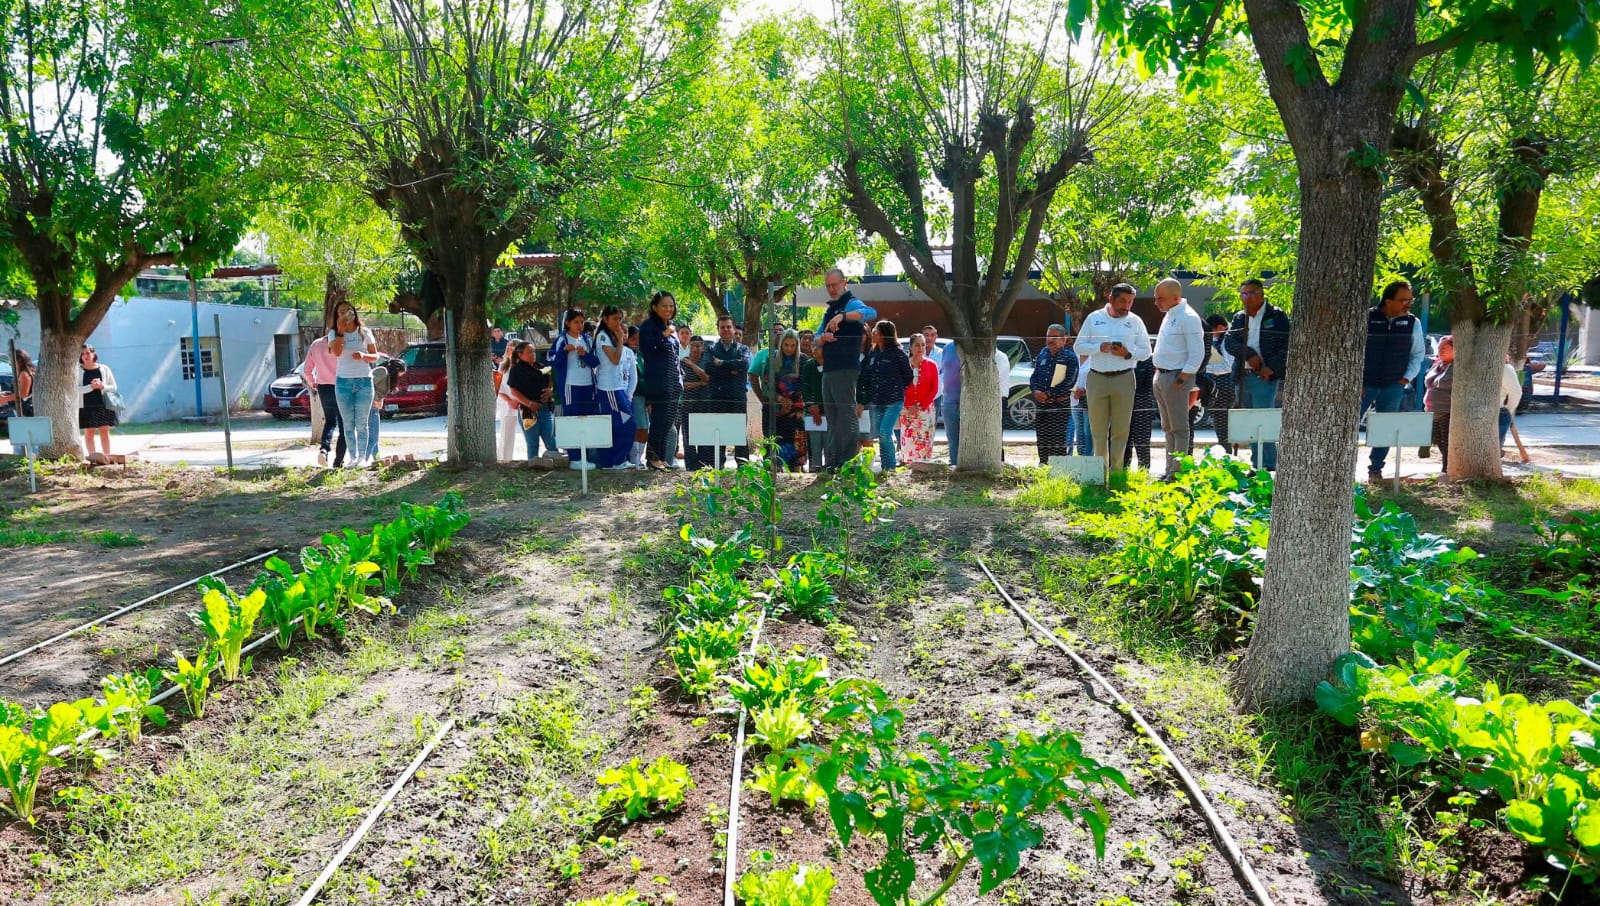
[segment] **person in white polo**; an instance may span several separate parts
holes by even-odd
[[[1190,394],[1194,390],[1196,376],[1204,361],[1206,348],[1203,324],[1198,314],[1181,296],[1181,284],[1176,279],[1168,278],[1161,281],[1155,289],[1155,305],[1165,315],[1158,330],[1152,364],[1156,370],[1154,389],[1161,426],[1165,437],[1166,477],[1176,475],[1179,456],[1191,454],[1192,440],[1188,415]]]
[[[1151,358],[1149,335],[1143,321],[1130,313],[1136,292],[1131,284],[1119,283],[1113,287],[1106,307],[1088,315],[1074,345],[1074,352],[1087,357],[1086,405],[1094,450],[1104,452],[1109,472],[1124,472],[1127,442],[1133,407],[1136,382],[1133,370],[1136,363]]]

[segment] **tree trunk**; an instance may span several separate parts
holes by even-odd
[[[1357,437],[1356,422],[1365,340],[1365,302],[1371,291],[1379,235],[1380,183],[1371,175],[1354,173],[1342,156],[1301,152],[1301,233],[1279,455],[1263,593],[1254,633],[1235,680],[1240,701],[1247,709],[1309,699],[1334,660],[1350,650],[1348,571],[1353,513],[1352,476]],[[1329,142],[1328,153],[1347,145]]]
[[[993,359],[996,348],[993,327],[982,325],[974,328],[981,336],[953,339],[959,348],[962,379],[962,391],[959,428],[958,468],[963,471],[994,472],[1000,468],[1002,447],[1001,389]]]
[[[1456,480],[1498,480],[1503,477],[1498,432],[1498,414],[1500,410],[1502,374],[1511,332],[1510,324],[1481,324],[1466,320],[1452,325],[1456,357],[1452,370],[1451,407],[1449,433],[1449,477]]]
[[[54,459],[66,456],[82,458],[83,454],[77,426],[81,397],[78,389],[81,384],[79,354],[86,335],[78,333],[71,328],[51,325],[50,319],[42,318],[37,380],[33,392],[36,416],[50,418],[52,427],[52,443],[41,450],[42,457]],[[39,301],[42,314],[47,303],[42,297]]]
[[[747,282],[744,286],[744,304],[742,328],[744,332],[745,344],[754,348],[758,342],[767,342],[762,336],[762,318],[770,292],[768,284],[763,280],[758,287]]]
[[[441,275],[447,306],[454,320],[454,371],[448,375],[447,396],[448,410],[447,429],[454,463],[467,466],[492,464],[496,461],[493,368],[487,320],[488,277],[494,260],[494,255],[481,254]]]

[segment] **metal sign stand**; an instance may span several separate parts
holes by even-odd
[[[1407,412],[1381,413],[1373,411],[1368,414],[1367,429],[1368,445],[1373,446],[1372,437],[1393,436],[1392,451],[1395,457],[1392,489],[1395,494],[1400,491],[1401,461],[1403,454],[1403,445],[1421,446],[1431,443],[1432,414],[1425,412]]]
[[[588,492],[587,474],[594,467],[588,459],[588,450],[592,447],[599,448],[610,444],[612,423],[610,415],[589,415],[585,416],[556,416],[554,420],[557,446],[563,448],[577,447],[580,451],[580,460],[570,463],[569,467],[581,472],[581,493],[585,496]]]
[[[234,470],[233,453],[231,441],[231,429],[230,408],[223,355],[223,345],[220,314],[214,314],[214,329],[217,340],[216,361],[217,375],[219,379],[221,396],[221,414],[224,430],[227,474],[231,478]]]
[[[37,492],[36,478],[37,470],[37,452],[39,447],[50,443],[53,434],[49,417],[35,417],[14,417],[8,420],[9,433],[13,442],[24,449],[29,465],[30,494]]]
[[[1264,444],[1278,442],[1281,434],[1283,409],[1279,408],[1267,409],[1243,408],[1230,411],[1229,440],[1248,438],[1254,453],[1254,463],[1259,464],[1263,461]]]

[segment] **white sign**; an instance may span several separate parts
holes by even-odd
[[[1280,437],[1282,425],[1282,409],[1260,409],[1243,408],[1230,410],[1228,414],[1228,438],[1231,442],[1252,445],[1277,442]]]
[[[1388,413],[1370,412],[1367,417],[1367,442],[1369,447],[1384,446],[1426,446],[1431,444],[1433,414],[1428,412],[1402,412]]]
[[[557,447],[564,448],[609,448],[612,443],[612,417],[608,415],[589,415],[587,416],[557,416],[553,419]]]
[[[1048,459],[1052,477],[1068,477],[1081,485],[1105,485],[1105,458],[1100,456],[1053,456]]]
[[[689,444],[695,446],[710,446],[725,445],[744,446],[747,442],[747,413],[691,413],[688,417],[688,426]]]
[[[7,422],[11,441],[16,447],[47,446],[52,442],[51,420],[46,417],[12,417]]]

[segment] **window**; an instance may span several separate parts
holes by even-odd
[[[219,338],[202,336],[200,340],[200,369],[202,378],[212,378],[216,376],[215,364]],[[195,380],[195,367],[192,337],[181,337],[180,342],[180,356],[183,373],[183,380]]]

